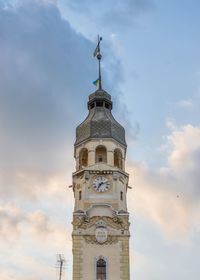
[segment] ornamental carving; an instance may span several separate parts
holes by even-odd
[[[75,217],[72,223],[74,227],[74,229],[86,229],[91,227],[97,222],[99,218],[97,217],[90,218],[86,215],[85,215],[81,217]]]
[[[108,245],[113,244],[118,242],[118,237],[116,236],[108,236],[106,241],[104,243],[100,243],[97,241],[95,236],[93,235],[85,235],[84,238],[87,243],[101,245]]]
[[[85,215],[81,217],[74,217],[74,219],[72,223],[74,227],[74,229],[87,229],[93,227],[91,226],[96,226],[96,223],[100,220],[104,221],[105,222],[107,226],[109,226],[114,229],[120,230],[127,230],[129,229],[129,225],[128,218],[126,217],[120,217],[114,216],[113,218],[109,217],[98,217],[100,216],[91,217],[91,218],[86,215]]]
[[[95,237],[97,241],[97,242],[102,244],[106,242],[108,238],[108,232],[107,228],[103,227],[97,227],[95,233]]]
[[[80,184],[76,184],[76,186],[77,190],[81,189],[81,185]]]

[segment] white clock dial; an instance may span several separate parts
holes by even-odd
[[[104,192],[108,190],[109,188],[110,183],[109,183],[108,179],[102,176],[97,177],[95,180],[94,180],[92,185],[94,189],[95,190],[99,192]]]

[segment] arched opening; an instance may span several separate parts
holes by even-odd
[[[115,149],[114,152],[114,166],[119,168],[122,169],[122,153],[119,149]]]
[[[96,280],[106,280],[106,261],[102,258],[101,258],[97,261],[96,266],[96,270],[97,274],[96,276]]]
[[[79,154],[79,168],[82,168],[88,166],[88,150],[85,148],[81,149],[81,150]]]
[[[107,149],[103,146],[99,146],[96,148],[95,161],[97,163],[102,162],[107,163]]]

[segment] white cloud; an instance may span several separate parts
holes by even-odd
[[[21,208],[18,208],[12,204],[7,204],[0,207],[0,217],[1,221],[0,230],[0,234],[2,238],[1,241],[6,241],[11,242],[15,241],[28,232],[30,235],[34,235],[38,238],[46,239],[50,237],[51,239],[54,235],[55,240],[59,241],[59,238],[55,238],[58,234],[59,236],[65,232],[65,228],[62,223],[60,223],[53,218],[48,216],[50,215],[39,210],[32,212],[23,211]]]
[[[13,279],[13,275],[16,280],[26,279],[30,280],[35,279],[41,279],[44,275],[53,280],[55,276],[55,269],[53,269],[54,265],[56,262],[56,253],[64,253],[68,260],[71,258],[71,228],[67,228],[65,224],[57,218],[56,219],[48,213],[43,212],[40,210],[31,212],[23,211],[15,206],[11,205],[6,205],[0,208],[0,214],[1,222],[0,233],[1,237],[0,242],[1,251],[4,256],[0,261],[1,268],[1,279]],[[59,209],[59,203],[55,208]]]
[[[132,196],[129,195],[131,201],[130,205],[133,205],[134,209],[143,215],[151,219],[169,236],[176,239],[185,237],[195,229],[199,228],[200,212],[200,193],[199,189],[200,175],[199,171],[200,161],[200,127],[196,127],[191,125],[186,125],[171,131],[171,134],[166,137],[168,150],[166,155],[169,164],[167,166],[157,169],[153,169],[143,164],[132,163],[129,167],[129,171],[131,174],[131,180],[134,187]]]
[[[0,46],[0,69],[2,73],[0,77],[0,177],[1,203],[0,214],[1,220],[0,231],[1,237],[0,242],[1,252],[4,257],[0,261],[1,271],[0,278],[4,280],[41,279],[45,276],[49,279],[55,279],[55,271],[50,271],[56,261],[56,253],[64,252],[67,258],[71,259],[71,235],[72,191],[66,188],[71,182],[71,174],[74,167],[73,156],[73,141],[75,137],[75,126],[84,116],[86,109],[86,97],[88,93],[88,85],[94,78],[94,69],[92,63],[88,62],[93,49],[94,45],[72,29],[67,21],[64,21],[55,5],[38,5],[38,1],[21,1],[21,6],[9,6],[5,10],[0,3],[0,37],[4,38]]]
[[[28,195],[26,197],[41,196],[40,190],[48,189],[48,185],[52,185],[52,179],[59,176],[64,178],[57,184],[64,184],[65,172],[72,172],[73,166],[73,141],[75,137],[75,127],[86,110],[86,105],[82,101],[84,94],[87,95],[89,80],[94,78],[92,65],[87,60],[93,47],[92,43],[73,30],[67,21],[64,21],[55,5],[39,5],[37,1],[21,1],[21,6],[17,8],[10,7],[5,10],[0,6],[0,37],[4,39],[0,46],[0,68],[1,72],[0,81],[0,184],[3,199]]]
[[[94,14],[96,19],[106,20],[107,24],[111,25],[112,27],[116,26],[125,25],[134,21],[136,17],[142,13],[152,9],[155,6],[151,0],[127,0],[123,2],[119,0],[103,1],[97,3],[91,0],[83,1],[78,0],[76,1],[67,1],[67,5],[72,11],[77,12],[86,13],[90,15],[90,20]],[[101,11],[99,14],[99,10]]]
[[[195,105],[193,100],[191,99],[186,99],[184,100],[180,100],[177,104],[178,107],[185,109],[190,109],[194,108],[194,104]]]
[[[168,139],[169,146],[173,147],[171,153],[168,158],[170,166],[175,170],[185,171],[183,170],[189,171],[196,168],[198,163],[200,162],[200,127],[196,127],[191,125],[186,125],[177,130],[172,131],[172,134],[167,137]]]

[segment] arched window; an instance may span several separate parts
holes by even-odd
[[[119,149],[115,149],[114,152],[114,166],[119,168],[122,169],[122,153]]]
[[[96,280],[106,280],[106,261],[103,259],[101,258],[97,261],[96,266]]]
[[[88,150],[86,148],[82,148],[84,149],[81,149],[79,156],[79,168],[82,168],[87,166],[88,164]]]
[[[105,147],[103,146],[99,146],[96,148],[95,161],[96,163],[101,162],[107,163],[107,151]]]

